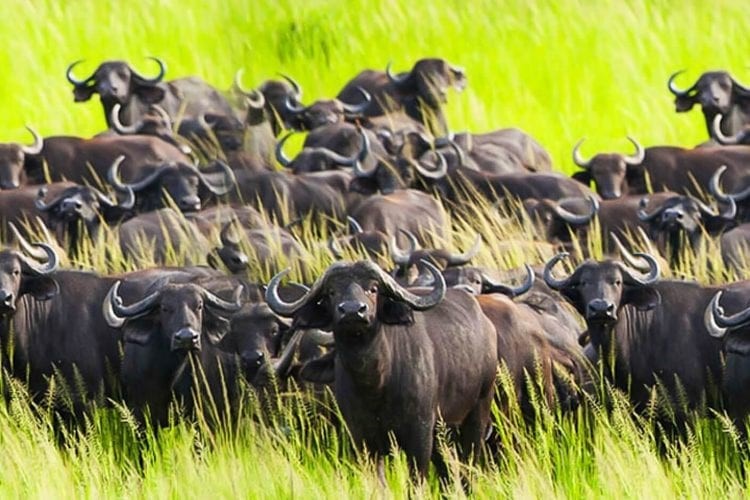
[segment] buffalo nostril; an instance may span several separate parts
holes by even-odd
[[[368,306],[365,304],[361,304],[358,310],[359,315],[360,314],[363,314],[367,312]]]
[[[78,201],[75,202],[75,206],[77,209],[81,209],[83,206],[82,202]]]
[[[339,313],[343,314],[346,312],[346,308],[344,304],[342,303],[337,306],[337,309]]]
[[[606,311],[609,313],[613,313],[614,311],[614,304],[609,304],[607,307]]]

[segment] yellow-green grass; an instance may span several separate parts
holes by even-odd
[[[102,60],[124,58],[145,74],[155,71],[148,55],[160,56],[168,65],[168,78],[196,74],[227,90],[237,69],[243,68],[246,88],[282,72],[292,75],[305,87],[305,101],[336,94],[347,80],[365,67],[382,68],[392,59],[396,69],[407,69],[419,57],[438,56],[465,67],[471,84],[463,94],[449,94],[448,116],[452,129],[478,132],[515,125],[534,135],[551,153],[559,170],[571,172],[570,148],[582,136],[590,137],[583,153],[631,148],[623,138],[629,133],[645,144],[696,144],[707,137],[699,110],[677,116],[665,84],[670,72],[689,69],[679,85],[688,86],[704,69],[725,68],[749,83],[747,6],[741,2],[655,1],[608,2],[370,1],[198,2],[194,0],[114,3],[80,0],[66,2],[9,0],[3,5],[0,95],[0,140],[27,140],[23,124],[33,124],[43,135],[68,134],[88,136],[102,130],[104,122],[99,102],[76,104],[63,74],[68,63],[86,58],[75,73],[85,76]],[[322,419],[309,397],[283,394],[261,406],[249,392],[243,400],[242,416],[229,429],[209,430],[201,420],[183,420],[157,434],[136,428],[126,408],[100,409],[82,429],[63,439],[51,429],[46,411],[31,404],[19,385],[5,383],[13,397],[0,407],[0,495],[11,497],[162,497],[337,498],[439,496],[439,486],[433,474],[426,485],[411,484],[403,455],[389,457],[386,491],[379,487],[373,464],[355,452],[338,419]],[[636,417],[623,397],[605,387],[601,391],[614,401],[606,411],[594,399],[570,416],[547,410],[536,425],[526,426],[518,414],[495,415],[496,432],[504,446],[485,467],[473,469],[448,460],[455,475],[443,490],[450,496],[462,496],[458,472],[472,477],[473,493],[479,498],[580,497],[648,498],[746,496],[746,453],[740,451],[738,434],[724,417],[700,418],[680,443],[662,441],[647,417]],[[542,262],[553,253],[528,223],[510,222],[486,203],[452,215],[453,240],[439,243],[459,251],[471,244],[474,230],[483,233],[486,243],[476,263],[506,269]],[[254,263],[248,276],[265,282],[277,269],[293,264],[293,277],[309,279],[333,260],[324,243],[330,234],[306,220],[294,229],[306,249],[308,276],[301,275],[300,264],[280,257],[273,269]],[[117,244],[117,233],[107,228],[97,246],[86,246],[80,260],[72,264],[113,273],[136,267],[112,250],[107,262],[102,242]],[[670,274],[718,283],[728,279],[705,264],[718,261],[717,246],[710,244]],[[202,257],[190,250],[169,253],[167,264],[178,265]],[[601,241],[586,242],[593,255],[601,255]]]

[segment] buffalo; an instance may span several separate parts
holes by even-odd
[[[285,103],[286,111],[294,115],[297,126],[304,130],[314,130],[320,127],[345,121],[350,121],[362,116],[371,103],[371,97],[368,92],[360,88],[359,91],[361,95],[357,97],[357,104],[351,103],[354,100],[326,99],[319,100],[308,106],[299,105],[295,106],[291,103],[291,99],[287,99]]]
[[[31,127],[26,127],[34,138],[34,143],[30,145],[24,145],[17,143],[10,143],[0,144],[0,189],[4,190],[17,188],[26,182],[26,173],[24,168],[27,155],[38,155],[42,150],[44,143],[43,138]]]
[[[90,100],[94,93],[99,94],[108,128],[114,128],[112,121],[112,112],[115,105],[120,104],[119,122],[127,126],[136,124],[152,104],[159,104],[168,114],[173,121],[179,116],[188,117],[197,117],[208,112],[229,116],[235,112],[220,92],[197,77],[182,78],[166,82],[162,81],[166,71],[165,65],[159,58],[150,58],[158,64],[159,72],[155,77],[149,78],[140,75],[126,61],[108,61],[101,63],[91,75],[84,79],[80,80],[73,76],[73,70],[81,61],[77,61],[69,65],[66,72],[67,79],[74,87],[73,92],[76,103]]]
[[[279,164],[296,174],[330,170],[340,167],[352,167],[358,162],[365,161],[370,154],[370,139],[367,131],[357,128],[359,143],[358,149],[347,157],[326,147],[304,147],[292,161],[284,154],[283,147],[286,141],[293,133],[291,132],[284,136],[276,145],[276,158]]]
[[[715,137],[713,123],[716,116],[720,114],[724,116],[720,129],[722,134],[731,136],[740,132],[742,128],[750,123],[750,89],[737,82],[727,71],[714,71],[703,73],[693,85],[685,90],[677,88],[673,80],[684,71],[678,71],[670,76],[667,86],[675,97],[675,107],[677,112],[686,112],[692,109],[696,104],[700,104],[705,120],[707,130],[710,137]]]
[[[653,401],[653,392],[660,383],[667,391],[666,396],[676,412],[683,410],[679,403],[684,403],[691,408],[699,407],[709,399],[712,404],[712,384],[721,381],[721,343],[710,336],[703,325],[703,312],[717,289],[688,282],[659,280],[660,269],[656,260],[649,254],[633,254],[647,261],[649,268],[648,275],[643,275],[618,261],[611,260],[583,262],[569,277],[557,278],[553,275],[553,268],[568,255],[563,253],[555,256],[545,265],[544,280],[551,288],[559,291],[578,311],[586,320],[588,345],[585,352],[591,361],[600,363],[616,387],[627,392],[638,409],[645,410]]]
[[[446,92],[451,86],[460,91],[466,87],[467,79],[464,70],[438,58],[429,58],[418,60],[410,71],[396,75],[391,72],[389,63],[385,71],[367,70],[362,71],[344,86],[337,98],[346,102],[353,102],[362,89],[372,96],[372,102],[364,111],[365,116],[371,117],[384,115],[394,111],[403,111],[411,118],[424,124],[436,134],[441,136],[448,133],[448,128],[442,107],[446,100]]]
[[[433,442],[436,422],[439,417],[448,425],[458,427],[462,457],[480,453],[483,439],[489,425],[496,368],[496,334],[492,324],[483,314],[475,298],[468,292],[447,288],[440,272],[429,263],[424,264],[431,270],[435,285],[426,295],[419,295],[402,287],[370,260],[351,263],[337,263],[328,268],[304,296],[292,302],[285,302],[278,294],[279,284],[286,272],[276,275],[269,284],[266,293],[267,303],[276,314],[293,318],[298,326],[332,330],[335,342],[335,373],[334,392],[345,421],[356,444],[375,454],[382,472],[382,458],[390,451],[390,435],[404,451],[413,469],[424,478],[433,452]]]

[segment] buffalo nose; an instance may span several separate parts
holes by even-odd
[[[71,210],[69,209],[78,210],[82,209],[83,205],[81,201],[77,200],[64,200],[62,204],[62,208],[65,210]]]
[[[260,366],[263,362],[265,355],[263,351],[259,350],[256,350],[243,353],[242,356],[243,361],[248,365],[255,366]]]
[[[1,304],[7,307],[12,307],[14,304],[14,293],[10,292],[7,292],[3,290],[0,290],[0,304]]]
[[[670,222],[678,220],[680,220],[683,218],[683,214],[681,211],[675,210],[665,210],[664,214],[664,218],[665,220]]]
[[[608,301],[601,299],[594,299],[588,303],[587,308],[587,316],[599,317],[603,316],[610,317],[614,317],[614,304]]]
[[[14,180],[10,181],[0,181],[0,188],[3,189],[15,189],[19,187],[19,182]]]
[[[342,316],[348,316],[355,315],[362,316],[367,312],[368,308],[367,304],[357,301],[347,301],[339,304],[337,308],[339,312]]]
[[[197,196],[185,196],[180,201],[180,206],[181,210],[186,211],[199,211],[201,208],[201,199]]]
[[[181,342],[196,342],[199,338],[199,332],[191,328],[183,328],[178,331],[175,335],[175,339]]]

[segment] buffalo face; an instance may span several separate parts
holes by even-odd
[[[674,84],[674,79],[682,72],[677,72],[670,77],[668,84],[670,90],[675,96],[675,107],[677,112],[687,112],[696,104],[700,104],[705,114],[728,113],[735,102],[737,94],[747,95],[748,90],[738,83],[725,71],[714,71],[702,74],[692,87],[686,90],[679,90]]]
[[[32,245],[25,241],[18,231],[13,228],[15,235],[22,247],[35,252],[39,250],[46,255],[47,263],[42,264],[18,251],[9,249],[0,251],[0,316],[4,317],[15,313],[17,306],[17,302],[24,294],[30,294],[37,300],[48,300],[59,292],[58,284],[52,279],[47,276],[56,270],[59,260],[54,250],[46,244],[36,244]]]
[[[584,140],[580,140],[575,146],[572,153],[574,163],[585,171],[574,173],[573,178],[587,185],[593,180],[596,186],[597,193],[604,199],[616,199],[628,193],[629,183],[630,178],[638,175],[641,164],[645,158],[645,150],[635,139],[628,137],[629,141],[635,146],[636,152],[629,156],[609,153],[599,154],[588,160],[584,160],[580,154],[580,148]]]
[[[27,128],[35,139],[33,144],[28,146],[15,143],[10,143],[0,144],[0,189],[14,189],[20,187],[25,178],[24,164],[25,164],[26,155],[35,155],[40,153],[43,147],[43,139],[32,128],[28,127]]]
[[[647,260],[651,269],[646,277],[619,262],[610,260],[599,262],[588,261],[583,263],[568,278],[558,279],[552,275],[552,270],[558,262],[567,257],[565,252],[554,257],[545,265],[544,278],[548,286],[561,292],[566,298],[579,312],[585,318],[594,342],[599,343],[604,341],[595,334],[603,327],[612,327],[618,320],[618,314],[622,307],[629,304],[646,309],[654,307],[658,301],[658,294],[652,286],[659,278],[659,265],[653,257],[647,254],[634,254]]]
[[[73,68],[82,61],[75,62],[70,65],[66,73],[68,80],[74,87],[74,95],[76,103],[89,100],[94,93],[98,93],[103,103],[112,105],[117,104],[124,106],[130,103],[131,99],[136,96],[142,101],[148,103],[156,103],[162,100],[165,94],[164,90],[157,86],[165,74],[164,64],[158,58],[152,58],[159,66],[160,70],[158,75],[153,78],[146,78],[140,75],[124,61],[108,61],[103,63],[87,78],[83,80],[77,80],[72,74]]]
[[[463,69],[453,66],[443,59],[435,58],[429,58],[418,61],[409,73],[395,76],[390,72],[390,64],[386,71],[391,81],[403,92],[414,93],[430,107],[437,108],[446,101],[447,90],[452,86],[460,91],[464,89],[467,83],[467,78]]]
[[[247,305],[238,313],[231,318],[231,330],[223,342],[223,346],[227,350],[238,354],[246,377],[251,381],[255,380],[264,367],[270,365],[271,361],[281,349],[282,339],[289,328],[290,322],[275,315],[265,303]]]

